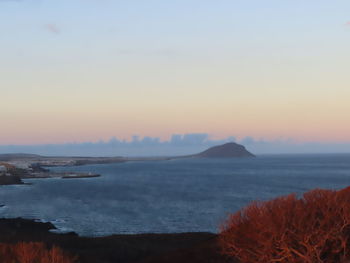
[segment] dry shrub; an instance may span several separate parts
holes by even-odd
[[[45,244],[37,242],[33,242],[27,243],[22,242],[15,244],[0,244],[0,262],[13,263],[76,263],[76,258],[71,256],[66,253],[60,248],[55,246],[48,248]]]
[[[300,200],[294,195],[290,195],[265,202],[255,202],[238,212],[230,216],[222,228],[219,240],[224,254],[238,260],[242,263],[269,263],[273,262],[314,263],[321,263],[350,262],[350,187],[339,191],[323,190],[318,189],[305,193]]]

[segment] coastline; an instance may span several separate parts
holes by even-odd
[[[164,157],[139,157],[135,158],[121,157],[49,157],[34,155],[18,154],[0,155],[0,166],[6,167],[6,171],[0,172],[0,185],[23,185],[24,183],[21,179],[38,179],[51,178],[72,179],[93,178],[100,177],[100,174],[88,173],[66,172],[54,172],[49,169],[51,167],[69,167],[96,164],[103,164],[122,163],[132,161],[156,161],[169,160],[172,158]]]
[[[74,163],[69,157],[65,157],[63,161],[55,158],[46,157],[43,159],[23,158],[17,159],[15,156],[14,158],[4,161],[4,159],[0,159],[0,167],[4,167],[2,171],[0,171],[0,185],[21,185],[25,184],[22,179],[34,179],[57,178],[66,179],[91,178],[100,177],[100,174],[88,173],[66,172],[55,172],[45,167],[71,166],[75,166],[82,165],[81,163]]]
[[[203,232],[189,233],[159,234],[145,234],[123,235],[119,234],[102,237],[81,237],[73,232],[61,234],[50,232],[56,227],[50,222],[44,223],[33,220],[20,218],[12,219],[0,219],[0,243],[31,242],[42,242],[49,245],[56,245],[69,252],[79,257],[81,263],[108,263],[117,262],[130,263],[134,262],[143,263],[148,263],[152,262],[157,263],[165,262],[172,263],[178,262],[191,263],[204,262],[221,263],[225,261],[219,250],[217,243],[217,234]]]
[[[177,159],[196,158],[251,158],[256,156],[246,150],[244,146],[232,142],[221,145],[212,147],[203,152],[197,154],[178,156],[148,157],[64,157],[60,156],[56,157],[50,157],[31,154],[0,154],[0,176],[3,176],[0,181],[0,185],[9,184],[23,184],[22,179],[49,178],[55,178],[59,177],[63,179],[99,177],[101,175],[88,173],[71,173],[67,172],[63,173],[58,173],[52,172],[44,167],[73,166],[77,166],[93,164],[106,164],[142,161],[164,161]]]
[[[0,178],[0,186],[13,185],[23,185],[24,183],[19,176],[11,176],[1,175]]]

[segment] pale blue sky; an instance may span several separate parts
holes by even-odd
[[[166,138],[175,133],[205,132],[219,139],[231,135],[239,137],[252,136],[270,139],[287,138],[304,141],[350,141],[349,97],[350,37],[350,0],[277,0],[273,1],[249,0],[154,1],[80,0],[0,0],[0,85],[2,102],[0,106],[0,118],[3,128],[0,144],[17,143],[54,143],[105,139],[115,136],[128,139],[133,134]]]

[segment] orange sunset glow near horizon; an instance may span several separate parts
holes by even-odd
[[[350,143],[350,38],[349,15],[350,3],[346,1],[273,2],[273,8],[267,8],[260,1],[221,1],[215,4],[211,1],[179,1],[172,3],[157,1],[147,4],[141,1],[133,4],[122,1],[58,1],[45,1],[0,1],[0,31],[3,37],[0,43],[0,91],[0,145],[20,145],[98,141],[115,137],[130,140],[133,135],[156,137],[167,141],[173,134],[206,133],[212,138],[225,138],[229,136],[240,138],[250,137],[266,140],[291,140],[297,142]]]

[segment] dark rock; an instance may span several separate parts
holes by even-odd
[[[0,175],[0,185],[10,185],[23,184],[23,182],[19,176],[15,176],[11,175],[11,176],[2,175],[1,177]]]

